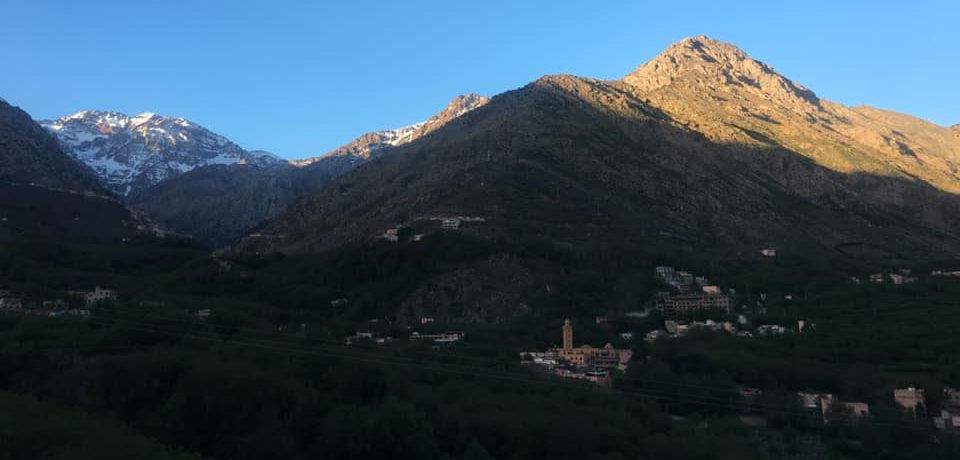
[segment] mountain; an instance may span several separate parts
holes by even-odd
[[[91,171],[71,160],[60,148],[56,140],[42,128],[25,112],[0,100],[0,183],[36,184],[42,186],[86,192],[103,193]]]
[[[90,273],[101,272],[108,266],[127,262],[134,266],[144,266],[153,254],[165,254],[160,246],[181,244],[174,238],[164,242],[154,236],[163,234],[141,215],[128,208],[99,185],[93,172],[69,157],[50,134],[23,111],[0,101],[0,279],[16,282],[44,279],[44,283],[70,283],[75,270],[82,269]]]
[[[129,199],[130,203],[167,228],[192,236],[200,241],[213,246],[223,245],[241,236],[267,219],[278,214],[291,202],[308,191],[303,179],[298,176],[299,170],[293,166],[265,168],[236,164],[232,165],[213,165],[196,168],[186,173],[167,180],[133,195]]]
[[[360,164],[430,133],[454,119],[485,104],[488,98],[474,94],[456,96],[441,111],[425,121],[400,128],[367,133],[319,157],[289,162],[297,167],[280,164],[267,168],[240,164],[203,166],[161,182],[149,188],[132,192],[128,198],[131,203],[168,228],[190,235],[210,245],[219,246],[229,243],[242,236],[268,219],[277,215],[298,198],[352,169]]]
[[[620,292],[628,309],[651,294],[639,283],[655,260],[675,263],[682,258],[748,258],[767,246],[832,267],[910,264],[909,259],[954,257],[960,253],[960,208],[956,137],[947,129],[911,116],[868,107],[847,107],[823,99],[731,45],[704,37],[693,37],[674,44],[620,80],[610,81],[555,74],[502,94],[425,136],[361,165],[295,203],[231,249],[246,254],[283,253],[306,258],[345,253],[352,261],[390,250],[374,243],[386,230],[403,224],[424,235],[420,242],[391,246],[401,260],[430,256],[430,271],[415,281],[402,268],[388,286],[404,288],[391,294],[391,304],[375,311],[409,322],[423,315],[455,320],[499,321],[532,308],[573,308],[586,315],[608,308],[605,293]],[[456,232],[441,231],[438,218],[468,217]]]
[[[251,164],[261,166],[275,165],[284,161],[266,151],[247,151],[229,140],[185,119],[161,116],[151,113],[143,113],[133,116],[107,111],[82,111],[59,119],[42,121],[42,125],[55,135],[67,152],[74,158],[94,170],[103,185],[121,196],[127,196],[200,166],[216,164]]]
[[[638,89],[651,104],[661,109],[676,121],[716,142],[732,142],[782,146],[832,170],[847,173],[860,173],[920,180],[941,190],[953,193],[960,191],[960,180],[955,168],[960,146],[947,129],[911,116],[866,106],[848,107],[820,98],[810,90],[778,74],[769,66],[752,58],[734,46],[705,36],[682,40],[669,46],[664,52],[626,75],[622,81]]]
[[[368,160],[385,148],[399,146],[413,141],[443,126],[452,120],[487,103],[490,98],[473,93],[459,95],[452,99],[441,111],[424,121],[399,128],[366,133],[347,143],[321,156],[290,162],[298,166],[305,166],[325,160],[334,160],[329,164],[347,165],[354,166]]]
[[[956,156],[960,145],[947,129],[914,117],[868,107],[848,107],[823,99],[731,45],[702,36],[681,40],[616,82],[564,75],[546,76],[522,88],[496,96],[490,102],[418,140],[359,167],[291,207],[239,246],[256,251],[309,252],[372,239],[397,224],[416,224],[421,217],[476,216],[486,220],[469,231],[481,235],[547,235],[554,241],[575,245],[628,238],[670,237],[696,247],[754,247],[779,244],[823,249],[825,255],[841,251],[883,255],[956,253],[960,206]]]

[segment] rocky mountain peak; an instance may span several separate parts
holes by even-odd
[[[753,58],[735,45],[701,35],[683,39],[670,45],[652,59],[642,64],[623,77],[622,81],[644,91],[654,91],[670,85],[682,85],[693,89],[722,90],[734,92],[749,92],[787,107],[819,107],[821,101],[812,91],[780,75],[770,66]]]
[[[340,157],[349,159],[352,166],[370,158],[373,153],[388,147],[394,147],[409,143],[441,127],[459,117],[486,104],[490,98],[474,93],[459,95],[450,100],[443,109],[426,120],[398,128],[365,133],[353,140],[321,156],[291,161],[295,166],[305,166],[313,164],[324,158]]]
[[[464,95],[458,95],[449,101],[442,111],[427,120],[428,124],[432,122],[440,122],[441,124],[458,117],[487,103],[490,98],[474,93],[469,93]]]
[[[143,112],[132,116],[114,111],[84,110],[58,119],[41,121],[41,125],[54,135],[66,151],[76,160],[90,167],[106,187],[123,196],[145,189],[162,181],[201,166],[213,164],[248,164],[267,166],[284,163],[278,157],[265,152],[249,152],[227,139],[183,118],[162,116],[151,112]]]

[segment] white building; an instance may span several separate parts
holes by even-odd
[[[460,226],[461,220],[458,218],[445,218],[441,220],[441,229],[446,230],[458,230]]]

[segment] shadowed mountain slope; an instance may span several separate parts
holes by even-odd
[[[168,228],[190,235],[209,245],[220,246],[231,242],[278,214],[296,199],[310,192],[363,163],[428,134],[452,120],[486,103],[488,98],[474,94],[456,96],[438,113],[425,121],[401,128],[367,133],[319,157],[266,167],[240,164],[198,167],[186,173],[166,180],[150,188],[132,194],[128,199],[131,203]]]
[[[32,183],[42,186],[86,192],[105,193],[98,185],[94,174],[83,166],[77,164],[62,151],[56,140],[41,127],[25,112],[0,100],[0,183]]]
[[[916,250],[953,245],[951,233],[957,223],[957,201],[953,196],[923,182],[903,177],[836,171],[773,141],[733,136],[722,141],[686,127],[659,108],[647,103],[647,95],[631,84],[554,75],[494,98],[488,105],[465,116],[423,140],[397,150],[395,154],[364,165],[297,204],[245,243],[254,249],[292,252],[318,250],[373,237],[388,227],[410,222],[419,216],[481,216],[492,231],[535,231],[578,242],[599,236],[616,237],[672,235],[701,244],[754,243],[799,240],[820,246],[867,241],[879,245],[892,240]]]
[[[396,150],[395,155],[366,164],[291,208],[246,243],[263,250],[310,251],[373,237],[388,227],[431,215],[478,215],[497,228],[531,224],[577,239],[598,231],[627,235],[671,234],[708,243],[804,240],[822,247],[860,240],[920,250],[953,245],[959,207],[953,193],[960,191],[955,159],[960,147],[948,129],[905,115],[868,107],[849,108],[823,99],[731,45],[702,36],[679,41],[617,82],[561,75],[545,77],[518,90],[508,92],[423,139]]]
[[[960,192],[960,177],[956,168],[960,144],[948,129],[911,116],[865,106],[848,107],[819,98],[810,90],[776,73],[771,67],[750,57],[732,45],[702,36],[679,41],[671,45],[662,53],[625,76],[622,81],[636,88],[644,100],[661,109],[682,125],[716,142],[780,146],[798,153],[831,170],[847,173],[858,172],[923,181],[939,189],[953,193]]]

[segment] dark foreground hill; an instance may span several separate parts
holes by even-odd
[[[73,289],[87,282],[95,283],[119,273],[131,274],[160,265],[167,266],[195,255],[196,251],[177,237],[165,235],[141,215],[133,211],[98,185],[92,172],[68,157],[53,138],[24,112],[0,101],[0,284],[24,293],[45,289]]]
[[[0,99],[0,183],[33,183],[41,186],[80,191],[103,193],[92,172],[85,167],[76,163],[62,152],[57,141],[41,127],[26,113]]]

